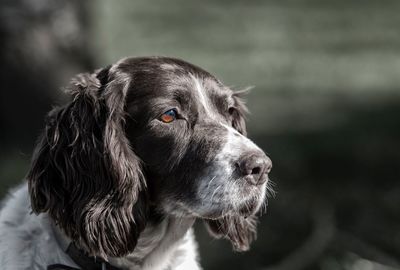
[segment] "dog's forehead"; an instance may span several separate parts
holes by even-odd
[[[203,69],[181,60],[169,58],[148,58],[144,59],[129,59],[121,65],[124,69],[124,73],[130,74],[134,90],[138,95],[158,99],[175,99],[179,98],[185,102],[195,102],[202,107],[207,114],[214,115],[217,107],[227,107],[233,102],[232,97],[232,90],[225,86],[215,77]]]
[[[232,91],[217,80],[213,77],[201,73],[191,72],[185,73],[171,73],[164,75],[166,76],[165,91],[172,91],[175,89],[181,89],[183,94],[191,95],[193,97],[199,102],[206,103],[211,100],[209,99],[228,98],[232,95]]]
[[[233,103],[232,94],[231,90],[223,85],[213,77],[207,74],[190,71],[192,72],[170,72],[167,76],[167,87],[164,89],[169,93],[175,93],[174,98],[179,98],[184,101],[191,104],[192,111],[197,111],[201,115],[203,119],[214,119],[220,121],[222,116],[219,112],[226,111],[229,106]],[[176,93],[175,89],[182,89]]]

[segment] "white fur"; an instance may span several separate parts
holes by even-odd
[[[0,270],[20,270],[24,269],[45,270],[50,264],[62,264],[78,268],[77,266],[64,251],[58,235],[59,231],[47,214],[36,215],[31,213],[31,209],[27,185],[25,184],[11,193],[0,212]],[[194,222],[193,218],[168,218],[155,227],[148,226],[139,238],[138,244],[133,253],[123,258],[111,258],[110,261],[113,265],[122,267],[123,269],[148,270],[164,270],[169,269],[186,270],[201,270],[197,260],[197,247],[191,227]],[[67,239],[64,234],[63,239]]]
[[[243,152],[243,150],[252,151],[258,151],[262,152],[262,150],[253,142],[248,138],[244,136],[232,127],[221,123],[221,125],[227,129],[227,137],[226,142],[221,152],[217,155],[217,159],[223,160],[228,159],[231,161],[238,160]]]
[[[250,140],[231,127],[222,123],[219,123],[227,130],[225,142],[221,150],[216,156],[213,162],[213,164],[205,174],[204,179],[199,181],[198,197],[202,204],[196,207],[195,213],[200,217],[211,210],[221,208],[220,205],[224,205],[222,208],[228,208],[226,214],[228,214],[230,210],[234,212],[241,203],[255,194],[259,197],[257,209],[264,202],[266,186],[266,182],[261,188],[248,186],[248,188],[252,188],[258,192],[243,192],[243,183],[242,179],[234,179],[232,176],[234,167],[232,165],[235,161],[239,160],[244,151],[262,151],[259,147]],[[191,212],[193,215],[193,210]]]
[[[208,96],[206,95],[201,82],[197,77],[191,74],[190,75],[193,80],[195,88],[194,89],[196,92],[197,99],[202,105],[206,114],[210,119],[214,119],[215,117],[215,112],[212,111],[210,107],[211,103],[209,100]]]

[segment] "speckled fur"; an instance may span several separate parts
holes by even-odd
[[[32,214],[29,199],[27,185],[25,184],[8,194],[0,213],[0,265],[2,270],[45,270],[48,264],[63,264],[73,267],[78,267],[64,251],[55,235],[57,228],[46,213],[38,215]],[[109,258],[112,264],[126,269],[157,270],[170,269],[185,270],[189,269],[194,270],[201,269],[198,263],[197,247],[192,229],[193,219],[168,219],[154,227],[148,226],[142,233],[134,252],[122,258]]]

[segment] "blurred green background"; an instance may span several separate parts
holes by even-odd
[[[304,269],[343,270],[381,270],[400,269],[400,27],[400,2],[396,0],[328,0],[186,1],[182,0],[130,1],[3,0],[0,4],[0,150],[0,196],[4,196],[9,188],[21,182],[27,170],[35,141],[43,125],[43,117],[52,105],[64,102],[59,86],[66,85],[72,75],[106,65],[126,56],[163,55],[181,58],[200,66],[216,75],[226,84],[235,88],[255,86],[246,99],[251,112],[248,125],[250,137],[270,155],[275,165],[271,177],[275,183],[276,197],[270,199],[267,213],[260,219],[258,239],[248,253],[233,254],[229,243],[209,237],[200,222],[196,227],[202,266],[206,269],[258,269],[291,270]]]

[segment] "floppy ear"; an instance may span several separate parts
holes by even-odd
[[[235,251],[245,251],[249,250],[251,242],[256,239],[256,228],[257,220],[256,216],[253,215],[246,218],[241,216],[229,216],[225,217],[215,220],[208,220],[205,222],[207,226],[206,226],[210,234],[216,238],[224,238],[230,240]]]
[[[132,150],[125,135],[124,124],[124,113],[125,99],[130,82],[127,76],[120,78],[122,75],[107,68],[93,74],[81,74],[74,78],[66,91],[72,99],[66,106],[56,108],[50,112],[47,118],[45,130],[40,139],[33,157],[31,168],[27,176],[31,198],[32,208],[35,213],[47,212],[70,238],[92,255],[104,257],[111,256],[122,256],[132,251],[136,245],[138,236],[145,226],[147,209],[147,193],[139,159]]]

